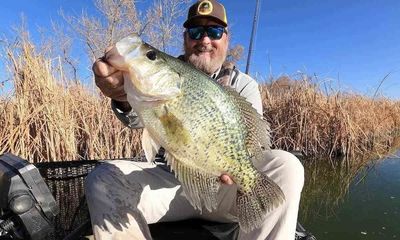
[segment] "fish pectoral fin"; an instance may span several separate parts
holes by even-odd
[[[150,162],[154,161],[155,158],[161,146],[157,143],[146,128],[143,129],[142,138],[142,147],[144,151],[147,161]]]
[[[211,212],[212,210],[217,208],[218,203],[217,198],[217,193],[221,183],[218,176],[213,175],[206,172],[197,166],[189,163],[189,161],[181,161],[177,159],[171,154],[166,151],[165,156],[167,162],[171,167],[175,174],[175,176],[180,182],[182,186],[187,198],[193,207],[202,211],[202,206],[204,206],[207,210]]]

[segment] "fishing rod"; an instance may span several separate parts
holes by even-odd
[[[258,18],[259,18],[260,4],[261,0],[256,0],[256,5],[254,14],[252,30],[249,46],[247,61],[245,73],[248,74],[250,69],[250,65],[251,57],[253,49],[253,44],[255,37],[257,28]]]

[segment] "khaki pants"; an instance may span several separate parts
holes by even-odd
[[[95,239],[152,239],[147,224],[159,222],[177,221],[192,218],[201,218],[221,222],[231,222],[236,221],[236,209],[235,202],[236,186],[222,185],[218,194],[219,203],[216,211],[210,212],[205,210],[201,213],[193,208],[186,198],[179,183],[171,173],[152,163],[143,163],[128,161],[113,160],[101,165],[92,171],[87,178],[85,188]],[[286,199],[284,203],[266,215],[263,226],[248,233],[240,231],[237,239],[256,240],[266,239],[281,240],[294,240],[299,203],[304,180],[304,170],[299,160],[293,155],[287,152],[279,150],[271,150],[264,153],[264,161],[254,166],[260,171],[267,175],[279,185],[283,191]]]

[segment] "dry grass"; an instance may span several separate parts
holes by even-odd
[[[34,162],[71,160],[76,159],[100,159],[132,157],[140,152],[140,132],[123,127],[111,111],[108,99],[82,85],[77,81],[69,81],[65,75],[61,61],[49,58],[47,52],[36,50],[30,40],[22,34],[18,43],[6,47],[5,51],[15,90],[11,96],[0,98],[0,153],[11,152]],[[294,81],[288,78],[281,78],[269,84],[262,85],[262,94],[265,111],[264,115],[271,122],[273,133],[273,143],[275,147],[291,150],[300,150],[310,156],[350,156],[387,150],[399,134],[400,124],[400,103],[386,99],[372,99],[357,95],[349,95],[338,93],[322,94],[318,87],[307,80]]]
[[[262,97],[265,111],[264,116],[271,122],[274,142],[275,147],[292,150],[299,150],[310,156],[325,156],[332,157],[345,156],[349,157],[373,152],[375,155],[388,150],[399,133],[400,125],[400,102],[383,98],[374,99],[354,94],[348,94],[337,92],[326,94],[321,93],[320,88],[309,79],[293,80],[287,77],[282,77],[268,84],[262,86]]]
[[[63,77],[63,68],[59,61],[49,59],[45,53],[36,50],[27,37],[23,37],[19,42],[5,49],[8,60],[8,67],[12,75],[14,86],[14,94],[0,101],[0,153],[11,152],[34,162],[47,161],[57,161],[79,159],[96,159],[130,157],[136,155],[140,149],[138,132],[126,129],[114,116],[109,106],[109,100],[93,93],[78,83],[66,81]]]

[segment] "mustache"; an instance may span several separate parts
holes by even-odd
[[[194,47],[197,51],[202,52],[209,52],[214,51],[214,48],[210,45],[204,45],[198,44],[200,45],[195,45]]]

